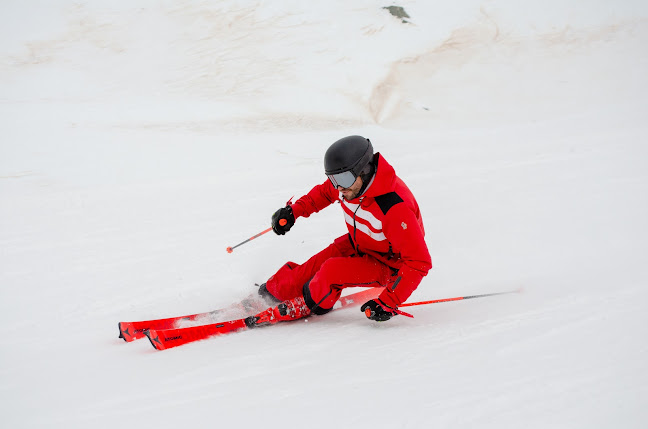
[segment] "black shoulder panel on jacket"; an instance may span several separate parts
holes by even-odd
[[[403,199],[395,192],[391,192],[389,193],[377,196],[374,198],[376,202],[379,206],[385,216],[390,209],[390,208],[399,203],[403,202]]]

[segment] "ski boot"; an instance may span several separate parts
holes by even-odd
[[[272,307],[254,316],[247,317],[245,320],[246,325],[250,328],[275,324],[282,321],[291,321],[309,316],[311,312],[305,302],[303,297],[298,297],[284,301],[275,307]]]

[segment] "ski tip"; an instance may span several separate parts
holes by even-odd
[[[137,328],[136,322],[118,322],[119,334],[119,338],[120,338],[127,342],[131,342],[139,339],[144,338],[143,328]]]
[[[164,350],[165,348],[164,343],[160,340],[159,335],[156,330],[147,330],[143,332],[146,335],[150,342],[153,347],[157,350]]]
[[[126,322],[120,322],[118,323],[119,333],[120,331],[119,338],[120,338],[127,342],[130,342],[134,340],[133,336],[133,332],[131,324]]]
[[[131,322],[119,322],[118,327],[120,332],[119,337],[120,338],[127,342],[131,342],[143,337],[143,334],[139,331],[137,331]]]

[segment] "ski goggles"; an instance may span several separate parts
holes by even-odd
[[[340,186],[345,189],[351,187],[355,181],[357,176],[350,171],[340,173],[327,175],[328,178],[336,189]]]

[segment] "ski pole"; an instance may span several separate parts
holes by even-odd
[[[467,296],[450,298],[440,299],[434,300],[405,303],[401,304],[399,307],[422,305],[438,303],[445,302],[465,300],[468,299],[485,297],[505,294],[518,293],[522,292],[522,289],[516,289],[516,290],[501,292],[484,294]]]
[[[228,247],[226,249],[228,253],[232,253],[234,249],[246,243],[263,235],[272,230],[272,227],[271,227],[267,229],[238,244],[234,246]],[[282,227],[283,226],[287,223],[287,219],[280,219],[279,223]]]

